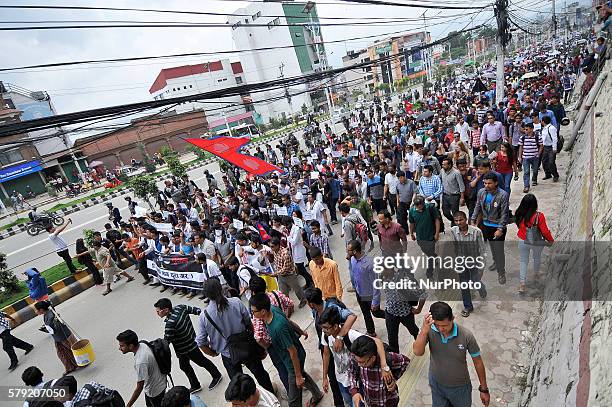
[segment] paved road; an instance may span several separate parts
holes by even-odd
[[[44,270],[62,261],[55,253],[55,246],[49,241],[46,233],[42,233],[33,238],[25,233],[21,233],[0,241],[0,251],[6,253],[8,267],[15,270],[18,275],[27,267],[36,267],[40,270]],[[78,237],[83,237],[82,233],[83,229],[102,230],[104,224],[108,222],[108,214],[106,206],[100,204],[79,211],[69,215],[73,222],[61,235],[71,246],[71,253],[74,254],[74,243]],[[204,189],[207,185],[203,172],[206,168],[217,178],[218,184],[222,185],[220,170],[218,164],[215,162],[188,172],[188,176],[200,187]],[[124,217],[130,217],[124,196],[110,200],[114,206],[118,207]],[[302,131],[295,131],[296,138],[301,139]],[[276,146],[281,141],[273,141],[271,145]],[[158,186],[163,188],[163,182],[159,182]]]

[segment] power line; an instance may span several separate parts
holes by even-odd
[[[126,62],[145,60],[180,58],[196,56],[219,55],[241,53],[247,53],[304,47],[309,44],[299,45],[292,45],[269,47],[264,47],[248,49],[214,51],[187,53],[153,56],[131,57],[126,58],[104,59],[75,61],[41,64],[4,68],[0,68],[0,72],[16,71],[32,69],[91,64]],[[406,29],[392,32],[359,37],[355,37],[329,41],[324,41],[323,44],[330,44],[346,42],[362,39],[368,39],[405,33]],[[461,14],[445,17],[448,18],[452,17],[457,19],[463,17],[479,13],[482,11]],[[456,19],[448,21],[442,22],[430,25],[430,27],[443,24],[447,24]]]
[[[343,2],[373,5],[395,6],[399,7],[420,8],[436,9],[451,10],[453,9],[458,10],[464,10],[468,9],[479,10],[490,6],[493,4],[489,4],[482,6],[473,6],[469,7],[461,6],[456,6],[436,5],[432,4],[426,5],[419,5],[412,3],[400,3],[392,2],[384,0],[338,0]]]
[[[274,80],[236,86],[194,95],[182,96],[166,99],[119,105],[53,116],[0,126],[0,137],[36,130],[41,130],[56,127],[63,125],[86,122],[96,119],[110,117],[117,114],[142,111],[174,104],[200,100],[204,100],[235,95],[240,95],[262,91],[271,87],[289,85],[297,86],[328,78],[351,69],[379,64],[394,58],[400,58],[404,54],[400,53],[376,60],[355,64],[350,67],[333,69],[321,72]],[[452,37],[468,31],[479,29],[483,26],[481,25],[459,31],[443,39],[413,48],[413,50],[426,49],[447,41]]]

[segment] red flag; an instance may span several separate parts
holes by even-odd
[[[249,173],[261,176],[274,171],[278,171],[284,173],[282,169],[256,157],[251,156],[240,153],[240,149],[250,141],[250,137],[232,137],[223,136],[207,139],[191,138],[186,141],[211,153],[245,170]]]
[[[333,140],[331,136],[324,130],[322,131],[323,133],[331,144],[333,144]]]

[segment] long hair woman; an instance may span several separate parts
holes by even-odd
[[[42,315],[47,332],[51,334],[55,344],[57,356],[65,368],[65,372],[62,374],[66,375],[74,371],[79,367],[74,358],[71,347],[76,341],[75,337],[67,326],[58,319],[49,301],[41,301],[34,304],[38,315]]]
[[[529,193],[524,195],[519,206],[516,211],[515,216],[515,222],[519,229],[517,235],[520,240],[518,245],[520,256],[520,282],[518,291],[520,295],[525,292],[526,281],[530,252],[532,252],[534,267],[534,273],[537,277],[539,274],[542,250],[545,242],[534,242],[532,237],[528,237],[528,229],[538,228],[535,232],[529,231],[529,236],[540,235],[547,242],[552,243],[554,239],[546,223],[546,219],[543,213],[538,210],[537,198],[533,194]]]

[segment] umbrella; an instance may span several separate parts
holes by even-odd
[[[94,168],[99,166],[104,165],[104,163],[100,161],[95,161],[91,162],[88,166],[90,168]]]
[[[474,64],[474,61],[470,60],[469,60],[463,64],[465,65],[463,66],[470,66]]]
[[[483,77],[487,79],[495,79],[496,77],[496,73],[494,72],[486,72],[482,74],[482,78]]]
[[[479,78],[475,80],[476,81],[472,90],[473,93],[480,92],[484,92],[488,91],[488,89]]]
[[[418,121],[422,121],[426,120],[430,118],[434,115],[434,112],[430,110],[429,110],[420,114],[416,119]]]
[[[528,72],[530,73],[526,73],[520,78],[523,79],[529,79],[534,78],[539,76],[537,72]]]

